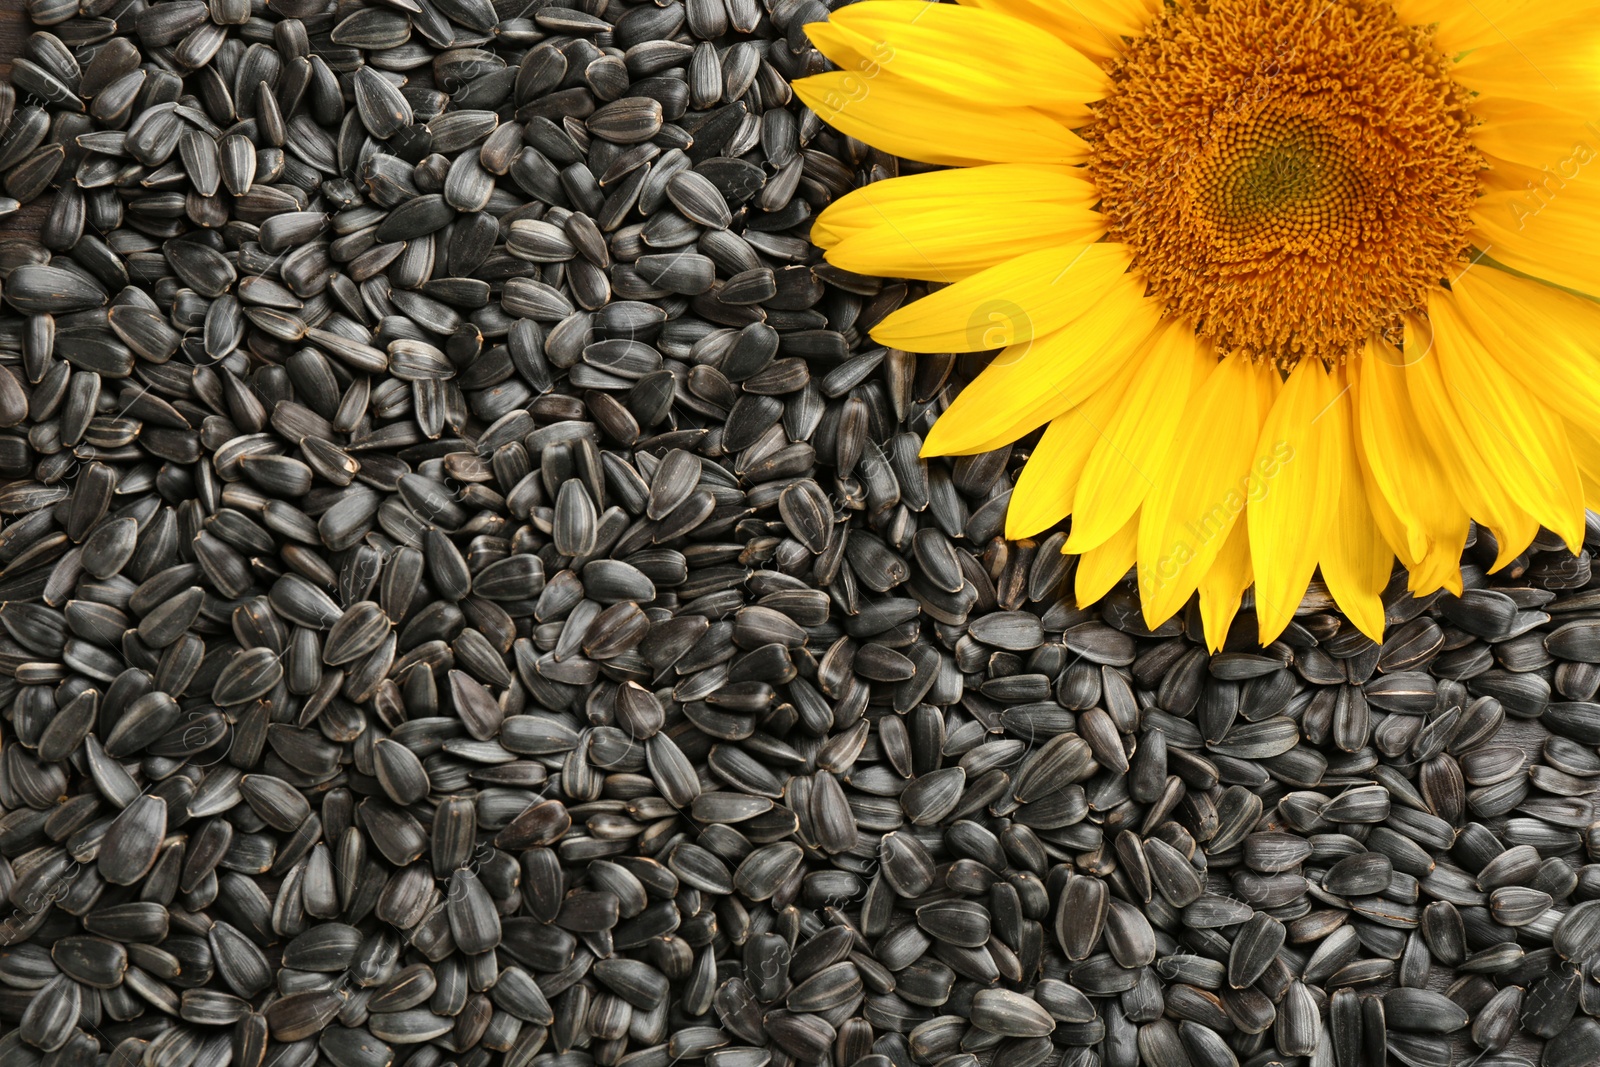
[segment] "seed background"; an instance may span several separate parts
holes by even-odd
[[[0,5],[0,78],[9,79],[12,57],[17,54],[29,30],[20,2]],[[1494,743],[1516,745],[1534,753],[1548,734],[1538,722],[1508,716]],[[48,208],[49,195],[25,206],[13,216],[0,221],[0,235],[20,235],[35,236]],[[1506,1052],[1527,1055],[1537,1062],[1541,1043],[1520,1032]],[[1454,978],[1448,969],[1435,964],[1429,987],[1443,992]],[[1013,480],[1017,466],[1015,459],[1003,477]],[[894,428],[891,433],[905,428],[901,425]],[[8,307],[6,314],[15,314]],[[0,1024],[0,1034],[6,1028]],[[1463,1062],[1459,1055],[1455,1062]]]
[[[0,5],[0,79],[9,83],[13,58],[18,55],[29,32],[26,13],[21,3]],[[48,196],[25,205],[13,215],[0,220],[0,235],[11,235],[36,237],[48,209]]]

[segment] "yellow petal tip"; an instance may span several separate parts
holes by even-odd
[[[1346,615],[1357,628],[1362,633],[1375,643],[1381,645],[1384,639],[1385,625],[1385,619],[1380,604],[1375,614],[1369,610],[1359,610],[1353,611],[1346,608]]]

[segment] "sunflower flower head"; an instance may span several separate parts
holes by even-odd
[[[1283,633],[1316,573],[1356,626],[1381,641],[1384,591],[1398,557],[1415,593],[1462,589],[1459,560],[1474,521],[1493,534],[1497,568],[1517,559],[1543,527],[1578,549],[1588,506],[1600,500],[1600,188],[1590,116],[1600,115],[1600,7],[1592,0],[1217,0],[1213,1],[863,0],[806,29],[835,70],[796,82],[796,91],[830,125],[885,152],[946,168],[873,182],[827,207],[812,233],[828,260],[844,270],[927,281],[930,293],[887,317],[871,333],[879,343],[915,353],[999,351],[939,416],[923,447],[928,456],[983,453],[1042,430],[1013,489],[1006,534],[1030,537],[1069,516],[1079,602],[1093,602],[1135,566],[1146,622],[1156,627],[1196,596],[1209,644],[1219,647],[1251,586],[1263,643]]]

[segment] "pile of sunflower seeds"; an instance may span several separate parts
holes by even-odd
[[[977,362],[882,351],[865,337],[907,290],[828,268],[805,237],[822,206],[897,164],[825,129],[787,87],[822,64],[800,27],[827,14],[819,1],[429,0],[28,0],[34,32],[0,94],[0,212],[50,196],[42,233],[0,237],[0,1060],[7,1067],[792,1067],[1219,1067],[1283,1063],[1580,1067],[1600,1059],[1600,702],[1600,582],[1551,539],[1492,577],[1487,535],[1467,550],[1467,594],[1412,600],[1396,578],[1382,647],[1359,635],[1317,590],[1282,640],[1260,650],[1244,617],[1224,654],[1208,658],[1192,617],[1148,631],[1126,587],[1088,611],[1074,606],[1062,534],[1010,544],[998,537],[1021,447],[953,461],[919,459],[921,434]]]

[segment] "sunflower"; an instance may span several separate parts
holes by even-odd
[[[1588,503],[1600,502],[1600,302],[1600,162],[1600,3],[1586,0],[989,0],[863,0],[806,29],[835,70],[795,82],[799,96],[835,129],[887,153],[940,167],[864,185],[823,210],[812,235],[830,263],[852,272],[927,281],[930,294],[889,315],[870,332],[884,346],[920,353],[999,352],[936,419],[924,455],[964,455],[994,450],[1044,428],[1012,490],[1006,535],[1030,537],[1069,517],[1079,602],[1094,602],[1135,567],[1146,622],[1159,626],[1197,594],[1208,643],[1219,648],[1251,584],[1261,641],[1273,641],[1289,624],[1318,568],[1332,598],[1365,634],[1382,639],[1385,591],[1397,556],[1416,594],[1463,588],[1459,560],[1474,521],[1492,534],[1496,570],[1517,558],[1544,528],[1578,551]]]

